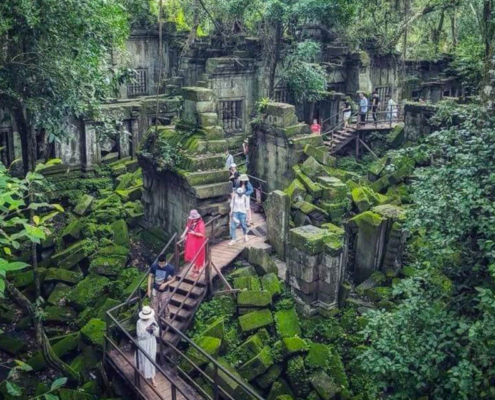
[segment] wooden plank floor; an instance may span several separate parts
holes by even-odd
[[[165,376],[158,372],[156,373],[155,379],[157,384],[156,393],[151,386],[151,382],[140,378],[140,389],[146,399],[168,400],[172,400],[172,386],[170,381]],[[115,350],[111,350],[108,355],[118,368],[121,373],[131,382],[134,382],[135,377],[133,368],[130,364],[134,365],[134,354],[129,351],[124,351],[125,355],[125,358]],[[196,393],[169,369],[168,370],[166,365],[161,367],[172,376],[174,382],[186,396],[180,393],[178,388],[176,394],[176,400],[197,400],[202,399]]]

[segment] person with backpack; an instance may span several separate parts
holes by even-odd
[[[230,232],[231,240],[228,245],[232,245],[236,243],[236,233],[237,225],[240,224],[242,228],[245,242],[249,241],[248,240],[246,220],[247,215],[249,206],[249,201],[247,197],[243,188],[238,187],[235,192],[234,196],[232,197],[230,207],[231,207],[230,214],[231,221],[230,224]]]

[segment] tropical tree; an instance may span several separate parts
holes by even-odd
[[[112,49],[123,45],[128,32],[129,19],[122,2],[117,0],[68,1],[44,0],[29,2],[18,0],[5,0],[0,5],[0,40],[2,47],[0,54],[0,104],[11,112],[21,139],[25,170],[33,170],[37,155],[37,134],[46,137],[49,142],[68,137],[68,118],[82,116],[95,117],[98,113],[98,106],[103,99],[114,93],[122,75],[121,71],[113,67],[109,57]]]

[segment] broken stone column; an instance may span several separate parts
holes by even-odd
[[[286,247],[290,216],[290,197],[282,191],[277,190],[270,193],[265,203],[264,208],[267,220],[267,231],[268,240],[274,249],[280,259],[285,261],[286,257]]]
[[[302,159],[304,147],[309,144],[317,147],[323,144],[323,136],[311,134],[308,125],[298,122],[293,105],[282,103],[270,102],[266,106],[261,116],[261,122],[253,123],[253,136],[251,142],[251,149],[250,174],[267,181],[267,191],[282,190],[290,184],[294,177],[293,167]]]
[[[179,164],[170,169],[161,169],[153,157],[159,158],[154,145],[144,149],[146,154],[152,154],[154,157],[139,155],[139,163],[143,170],[143,181],[144,191],[142,199],[145,209],[146,222],[152,226],[158,226],[170,234],[176,232],[181,233],[184,228],[190,209],[197,209],[206,222],[210,219],[220,216],[216,224],[215,238],[228,235],[229,200],[232,189],[228,170],[224,169],[225,159],[224,152],[227,146],[223,130],[218,124],[215,101],[211,90],[201,87],[185,87],[182,92],[184,100],[182,118],[175,126],[162,126],[147,132],[154,139],[149,141],[145,139],[144,143],[156,143],[157,138],[152,135],[158,135],[159,139],[168,143],[175,148],[180,155]],[[211,234],[212,226],[208,226],[206,234]]]
[[[308,315],[313,315],[321,309],[328,309],[337,307],[339,286],[343,278],[343,270],[344,266],[343,257],[343,230],[331,224],[324,228],[320,228],[310,225],[303,226],[289,230],[289,246],[287,252],[287,280],[302,312]]]

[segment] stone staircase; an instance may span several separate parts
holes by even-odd
[[[354,140],[357,131],[353,128],[349,128],[348,130],[337,130],[333,135],[333,141],[324,141],[324,143],[329,149],[329,154],[334,154],[341,150],[345,146],[353,140]]]

